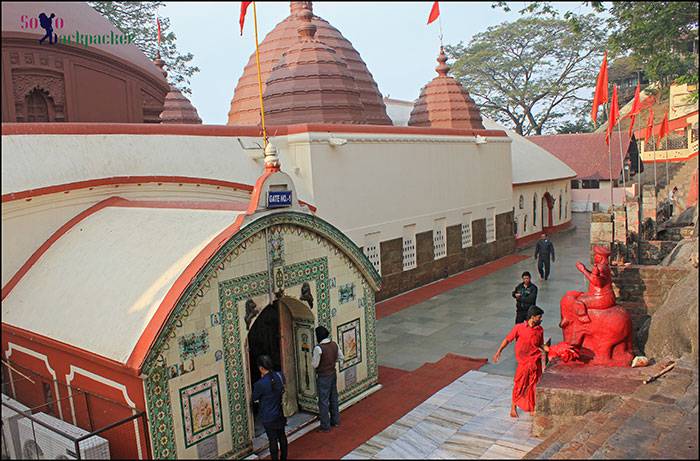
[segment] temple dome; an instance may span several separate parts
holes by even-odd
[[[346,62],[331,48],[315,38],[316,28],[312,21],[312,11],[307,8],[302,8],[296,13],[299,18],[297,31],[299,36],[298,42],[285,51],[268,76],[264,96],[265,109],[267,122],[274,125],[281,125],[303,123],[365,123],[364,109],[358,88]]]
[[[469,129],[484,129],[479,109],[464,87],[455,79],[447,74],[451,68],[446,64],[447,58],[441,46],[439,56],[437,60],[439,64],[436,68],[438,76],[423,87],[411,113],[408,125],[411,126],[441,128]]]
[[[312,15],[311,22],[316,28],[315,39],[335,51],[337,57],[344,61],[358,89],[363,107],[364,124],[391,125],[391,121],[386,113],[386,109],[377,85],[363,60],[347,39],[335,28],[322,18]],[[313,12],[311,2],[290,2],[290,15],[275,27],[260,44],[259,51],[263,92],[265,92],[267,82],[274,66],[278,63],[284,52],[299,42],[298,32],[299,20],[297,13],[306,7]],[[260,117],[257,72],[255,53],[252,53],[235,90],[228,116],[228,125],[260,125]],[[353,120],[347,120],[348,123],[357,123]]]
[[[170,85],[170,89],[165,98],[163,109],[160,115],[161,124],[201,124],[202,121],[198,114],[196,109],[187,98],[183,95],[181,91],[172,85]],[[163,68],[165,63],[161,58],[159,50],[157,54],[154,64],[161,69],[164,76],[167,80],[167,73]]]

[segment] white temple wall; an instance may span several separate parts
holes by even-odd
[[[570,183],[569,179],[558,180],[528,184],[519,184],[513,185],[513,196],[514,220],[517,224],[516,238],[521,238],[538,233],[542,231],[542,214],[544,210],[545,226],[548,227],[548,208],[545,203],[543,210],[543,197],[547,192],[555,199],[552,211],[552,219],[551,226],[558,226],[570,221],[572,209]],[[536,205],[536,222],[533,223],[533,205]],[[562,197],[561,218],[559,212],[560,195]],[[521,205],[520,197],[524,198]]]

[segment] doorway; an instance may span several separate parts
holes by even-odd
[[[282,371],[286,381],[283,403],[284,411],[288,416],[287,433],[293,432],[309,423],[315,416],[310,413],[300,411],[297,398],[297,384],[298,374],[295,355],[294,322],[295,318],[301,314],[308,315],[304,312],[297,312],[296,305],[287,301],[276,300],[265,308],[255,320],[248,334],[248,356],[250,384],[252,390],[254,383],[261,378],[256,359],[261,355],[268,355],[272,360],[275,371]],[[254,438],[254,451],[267,447],[267,440],[262,423],[259,418],[259,404],[253,403]]]

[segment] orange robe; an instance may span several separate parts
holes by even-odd
[[[535,397],[536,385],[540,378],[542,373],[541,362],[541,350],[539,349],[543,344],[543,328],[540,326],[530,327],[526,321],[514,326],[512,330],[506,337],[509,342],[515,340],[515,354],[518,365],[514,377],[514,385],[512,395],[512,399],[513,403],[525,411],[532,412],[535,407]]]

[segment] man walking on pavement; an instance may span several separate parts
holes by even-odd
[[[518,284],[512,293],[512,297],[516,299],[516,318],[515,322],[516,324],[524,322],[527,317],[527,313],[530,307],[536,304],[538,290],[536,286],[531,283],[531,276],[530,272],[526,271],[522,273],[522,283]]]
[[[540,276],[540,280],[548,280],[550,269],[550,256],[551,258],[551,262],[555,262],[555,252],[553,244],[548,238],[547,232],[543,232],[542,237],[537,243],[536,245],[534,258],[537,259],[537,265]]]
[[[324,326],[320,326],[315,329],[317,344],[314,348],[312,356],[312,366],[316,369],[317,381],[316,379],[319,404],[320,432],[329,432],[331,426],[338,427],[340,422],[337,386],[336,362],[345,360],[343,354],[337,344],[330,339],[328,330]]]

